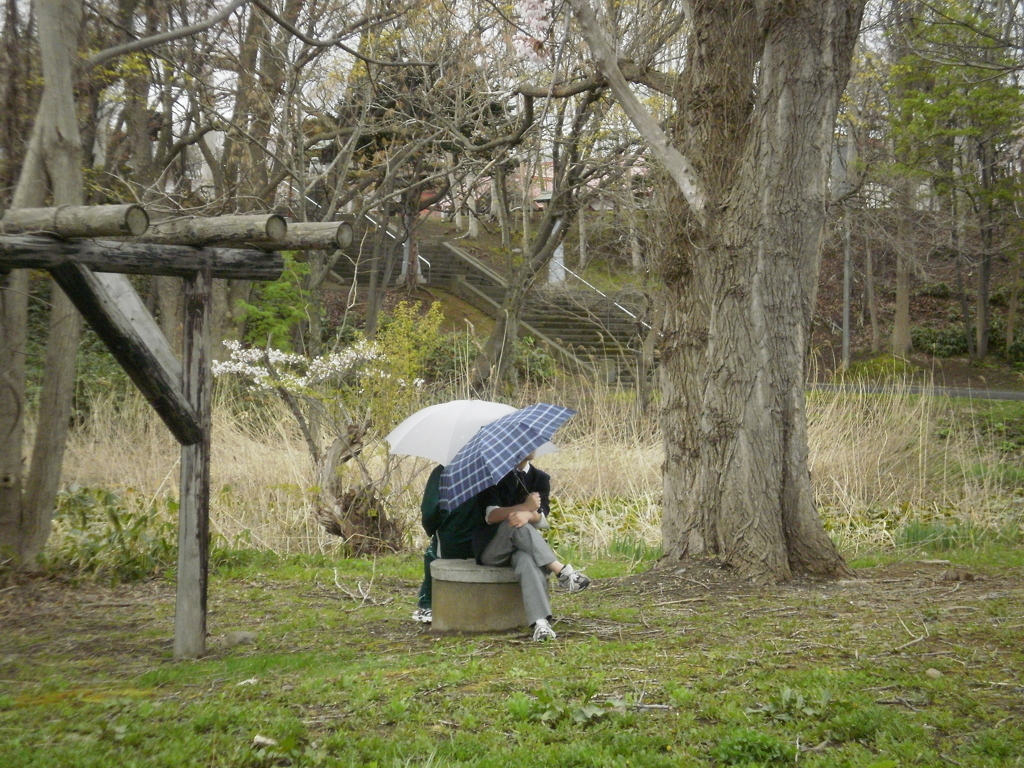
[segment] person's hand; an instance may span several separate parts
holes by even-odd
[[[525,510],[518,510],[511,513],[508,518],[508,523],[511,528],[518,528],[527,525],[531,521],[533,513]]]
[[[541,505],[541,498],[539,492],[531,492],[523,503],[523,505],[531,512],[537,511]]]

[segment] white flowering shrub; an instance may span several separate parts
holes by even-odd
[[[345,435],[351,425],[369,423],[369,436],[382,436],[414,410],[418,396],[425,383],[422,376],[429,359],[441,341],[440,327],[442,316],[440,305],[435,303],[425,315],[420,314],[420,305],[401,302],[382,326],[375,343],[361,338],[345,349],[315,357],[269,348],[246,347],[235,341],[224,342],[229,352],[229,359],[213,364],[214,376],[238,379],[250,392],[280,396],[309,425],[321,426],[337,435]]]
[[[311,358],[299,354],[273,349],[248,348],[236,341],[224,341],[230,353],[228,360],[214,363],[212,367],[215,376],[235,376],[245,382],[253,391],[273,393],[281,388],[295,395],[305,395],[318,385],[351,381],[363,367],[376,362],[383,358],[379,348],[373,343],[360,339],[347,349]]]

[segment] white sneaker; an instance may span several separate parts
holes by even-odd
[[[428,624],[432,623],[432,608],[417,608],[412,615],[413,620],[424,624]]]
[[[591,579],[584,574],[575,570],[572,566],[567,564],[562,569],[557,578],[559,588],[567,591],[571,593],[582,591],[590,585]]]
[[[555,640],[557,636],[547,619],[538,619],[534,626],[533,641],[543,642],[549,640]]]

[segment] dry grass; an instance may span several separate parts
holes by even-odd
[[[913,395],[906,387],[884,395],[855,392],[847,394],[832,392],[812,394],[808,408],[811,468],[818,507],[843,550],[859,554],[873,548],[891,546],[908,525],[934,523],[994,531],[1003,530],[1012,519],[1020,500],[1014,483],[1004,483],[1005,467],[1016,463],[1017,455],[1000,450],[995,440],[972,416],[972,406],[933,395]]]
[[[964,467],[997,467],[1004,459],[979,436],[973,424],[949,419],[951,405],[942,399],[899,393],[884,396],[814,393],[809,402],[812,471],[818,503],[834,536],[848,556],[892,543],[896,531],[910,520],[948,519],[980,527],[995,526],[1006,520],[1008,498],[995,481],[998,472],[971,474]],[[654,418],[638,412],[633,394],[587,383],[565,382],[557,389],[521,393],[522,404],[539,400],[569,404],[581,412],[559,435],[560,451],[538,462],[552,474],[560,507],[579,545],[600,551],[624,535],[656,545],[660,542],[660,469],[663,455]],[[300,434],[286,408],[273,404],[254,408],[220,395],[215,406],[212,466],[211,522],[214,533],[235,544],[286,552],[321,552],[336,549],[338,540],[322,532],[311,512],[317,498],[310,458]],[[89,419],[72,433],[65,462],[65,484],[108,486],[139,505],[178,491],[178,446],[141,397],[131,394],[101,399],[92,404]],[[369,446],[360,463],[345,464],[346,481],[354,485],[370,480],[380,488],[390,507],[407,525],[409,545],[418,545],[418,500],[428,461],[387,456],[382,442]]]

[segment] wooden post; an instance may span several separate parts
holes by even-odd
[[[185,318],[183,340],[183,388],[198,417],[203,437],[197,444],[182,447],[179,516],[179,541],[175,621],[174,657],[178,659],[201,657],[205,652],[208,566],[212,377],[210,361],[212,306],[212,281],[211,272],[208,266],[185,280],[184,286]]]

